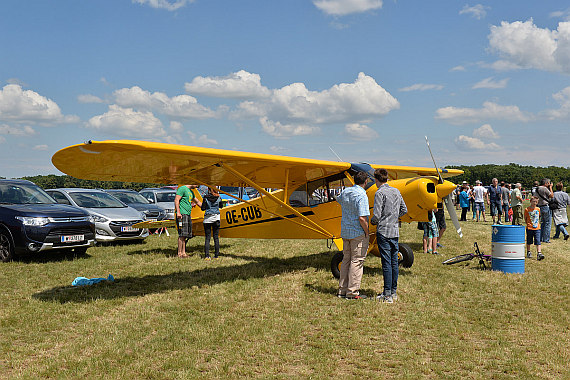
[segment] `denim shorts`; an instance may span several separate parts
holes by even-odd
[[[502,214],[502,205],[500,201],[491,201],[490,204],[490,212],[491,216],[500,215]]]
[[[534,245],[541,245],[541,229],[535,230],[526,229],[526,232],[527,236],[526,241],[527,245],[532,245],[534,239]]]

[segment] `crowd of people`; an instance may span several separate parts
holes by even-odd
[[[527,256],[530,257],[530,247],[533,243],[537,248],[537,259],[541,260],[545,256],[541,253],[540,244],[545,243],[550,244],[552,220],[556,229],[553,239],[563,238],[568,241],[569,234],[566,228],[568,224],[567,207],[570,203],[569,195],[564,190],[563,182],[556,183],[555,189],[550,179],[544,177],[540,182],[536,180],[531,191],[527,192],[523,190],[520,183],[512,184],[503,182],[499,182],[497,178],[493,178],[489,186],[482,186],[481,181],[475,181],[475,186],[471,185],[465,181],[454,191],[454,197],[457,207],[461,207],[461,216],[460,221],[467,221],[467,213],[472,210],[472,220],[478,222],[482,220],[486,222],[485,206],[487,205],[493,222],[497,224],[509,223],[526,227],[527,243]],[[531,205],[523,210],[523,203],[527,196]]]

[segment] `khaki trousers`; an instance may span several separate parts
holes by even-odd
[[[364,234],[354,239],[343,239],[343,260],[341,264],[339,287],[339,293],[344,294],[349,297],[359,295],[359,291],[363,272],[363,264],[368,250],[369,242]]]
[[[523,216],[523,206],[521,205],[517,206],[512,207],[513,211],[513,215],[512,224],[515,225],[523,225],[524,221]]]

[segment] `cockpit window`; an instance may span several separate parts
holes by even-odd
[[[344,173],[339,173],[335,175],[309,182],[301,186],[294,191],[292,193],[289,199],[289,204],[294,207],[302,207],[315,206],[324,203],[334,201],[336,198],[345,187],[351,185]]]

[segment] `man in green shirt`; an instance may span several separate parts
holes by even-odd
[[[511,194],[511,205],[513,212],[512,225],[523,225],[524,220],[523,217],[523,204],[522,193],[520,189],[522,184],[517,183],[514,189]]]
[[[191,215],[192,207],[197,204],[200,206],[201,204],[196,198],[191,189],[196,188],[196,185],[182,185],[177,190],[174,202],[176,214],[178,234],[179,234],[178,243],[178,257],[183,258],[187,258],[186,249],[186,240],[192,237],[192,228]]]

